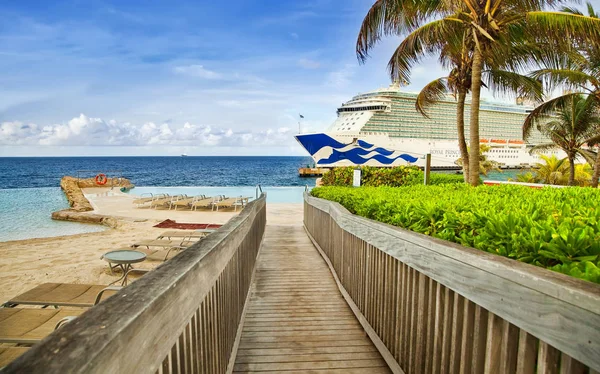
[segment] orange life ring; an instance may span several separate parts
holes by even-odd
[[[105,174],[101,173],[97,175],[96,174],[95,181],[97,185],[104,185],[106,184],[108,179]]]

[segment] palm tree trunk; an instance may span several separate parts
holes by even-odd
[[[594,188],[598,188],[599,179],[600,177],[600,146],[599,146],[597,151],[597,155],[594,167],[594,170],[592,178],[592,187]]]
[[[572,155],[568,155],[569,163],[569,173],[568,185],[570,186],[574,186],[575,184],[575,165],[574,160],[575,162],[575,157]]]
[[[479,182],[479,156],[480,152],[479,141],[479,109],[480,101],[481,81],[483,60],[480,52],[478,48],[475,48],[473,54],[472,71],[471,96],[472,94],[470,112],[470,152],[471,156],[469,162],[470,175],[469,176],[471,185],[477,186]]]
[[[463,163],[463,174],[465,182],[468,183],[469,181],[469,157],[467,145],[465,137],[464,128],[464,111],[466,96],[466,89],[460,88],[458,92],[457,112],[456,114],[457,122],[457,126],[458,142],[460,153]]]

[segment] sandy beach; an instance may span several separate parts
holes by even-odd
[[[213,212],[136,208],[132,202],[137,197],[105,189],[85,189],[84,193],[95,209],[88,214],[101,214],[116,217],[119,225],[102,232],[16,241],[0,242],[0,303],[42,283],[52,282],[57,283],[108,284],[118,279],[119,275],[111,275],[107,263],[100,258],[106,252],[129,246],[140,240],[154,239],[167,229],[151,227],[164,220],[169,219],[189,223],[210,223],[223,224],[240,212],[226,211]],[[267,203],[267,219],[270,224],[297,225],[302,223],[302,204]],[[134,266],[138,268],[151,269],[162,263],[158,255]]]

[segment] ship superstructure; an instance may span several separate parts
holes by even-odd
[[[313,158],[317,166],[326,167],[360,165],[383,166],[393,166],[411,163],[421,165],[423,156],[428,153],[432,153],[432,166],[442,168],[457,167],[456,161],[460,158],[456,125],[456,101],[451,95],[427,109],[428,119],[415,110],[415,105],[417,94],[402,92],[397,84],[389,87],[358,95],[340,106],[337,110],[337,118],[324,133],[299,134],[295,137]],[[506,167],[518,167],[531,165],[538,161],[538,156],[529,154],[530,147],[543,141],[541,135],[535,133],[526,144],[522,139],[522,125],[527,115],[534,108],[524,105],[516,105],[493,103],[482,101],[480,105],[480,142],[489,146],[490,150],[486,154],[488,159],[496,161]],[[469,140],[469,122],[470,104],[468,100],[465,106],[465,137]]]

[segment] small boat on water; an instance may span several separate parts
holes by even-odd
[[[181,155],[181,157],[188,157],[188,155],[184,153],[184,154]]]

